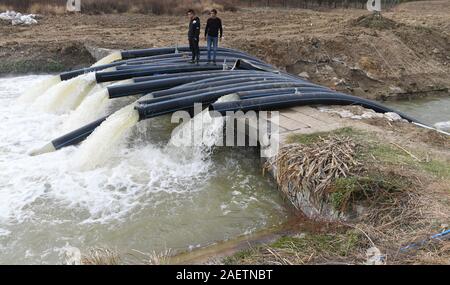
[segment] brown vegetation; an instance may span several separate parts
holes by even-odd
[[[93,14],[128,13],[151,13],[160,15],[163,14],[179,14],[185,12],[186,8],[191,8],[200,13],[213,8],[223,11],[237,11],[238,7],[277,7],[292,8],[315,9],[355,8],[364,9],[366,5],[366,0],[271,0],[181,0],[136,0],[132,1],[122,0],[81,0],[82,13]],[[0,0],[0,10],[13,9],[23,12],[46,14],[61,14],[65,13],[65,8],[66,0],[24,0],[20,1],[12,0]],[[393,0],[384,1],[385,7],[393,7],[397,2]]]
[[[386,135],[386,132],[371,132],[345,128],[327,133],[308,135],[294,135],[277,161],[277,171],[282,173],[280,185],[287,185],[300,191],[308,191],[315,194],[309,185],[328,185],[313,199],[322,199],[321,207],[328,205],[342,214],[335,221],[335,228],[331,227],[325,232],[312,232],[286,236],[271,244],[253,247],[227,258],[223,262],[229,264],[357,264],[365,263],[374,264],[369,255],[378,255],[377,264],[450,264],[450,238],[435,239],[432,235],[449,229],[450,217],[450,173],[448,152],[443,156],[438,149],[435,154],[429,147],[421,150],[419,140],[414,140],[415,150],[410,149],[403,143],[402,136]],[[339,149],[330,152],[338,155],[335,160],[329,159],[329,150],[323,153],[319,151],[327,144]],[[343,166],[354,160],[357,167],[350,167],[345,171]],[[330,178],[326,173],[337,173]],[[420,130],[422,136],[429,131]],[[331,142],[340,142],[337,146]]]
[[[193,9],[200,13],[206,12],[213,8],[223,11],[236,11],[237,9],[233,0],[185,0],[181,1],[177,0],[136,0],[132,1],[122,0],[81,0],[81,12],[87,14],[102,14],[125,13],[150,13],[158,15],[166,14],[170,15],[181,14],[185,13],[188,8]],[[0,10],[12,9],[22,12],[26,12],[38,14],[65,14],[65,10],[66,0],[29,0],[22,1],[0,0]]]

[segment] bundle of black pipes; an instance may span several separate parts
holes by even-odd
[[[127,79],[131,79],[130,83],[107,87],[109,98],[114,98],[135,95],[150,95],[136,102],[135,107],[141,120],[172,113],[176,111],[193,109],[195,103],[200,103],[212,110],[224,115],[229,111],[272,110],[301,105],[323,104],[352,105],[359,105],[380,112],[395,112],[408,121],[420,124],[417,120],[373,101],[340,93],[325,87],[311,83],[302,78],[283,72],[264,62],[240,51],[224,48],[219,48],[219,59],[228,57],[233,59],[232,65],[194,64],[189,64],[180,52],[188,51],[186,46],[179,48],[163,48],[127,51],[120,52],[122,60],[108,64],[61,74],[62,80],[88,72],[96,71],[96,79],[98,83]],[[50,148],[56,150],[63,147],[79,143],[92,133],[108,116],[106,116],[54,140],[50,144]],[[215,103],[218,98],[230,94],[237,94],[241,100],[229,102]],[[100,71],[111,67],[115,70]]]
[[[189,54],[185,52],[189,51],[189,47],[181,47],[177,48],[159,48],[123,51],[119,53],[122,59],[111,63],[85,68],[75,70],[62,73],[59,76],[62,81],[67,80],[86,73],[99,71],[120,66],[129,65],[138,65],[156,63],[160,64],[167,63],[171,61],[188,61]],[[231,60],[239,58],[250,60],[260,64],[267,65],[266,63],[256,58],[241,51],[224,48],[218,48],[217,54],[219,59],[224,60]],[[201,58],[206,57],[206,48],[201,46]],[[178,53],[183,51],[184,53]]]

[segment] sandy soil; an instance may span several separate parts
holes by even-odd
[[[373,21],[359,18],[369,13],[363,10],[334,10],[322,12],[298,9],[244,9],[235,13],[227,12],[219,15],[224,22],[225,36],[222,45],[241,49],[258,56],[279,67],[294,73],[306,72],[310,80],[359,96],[371,98],[397,98],[427,95],[434,93],[447,93],[450,83],[450,1],[413,2],[401,5],[382,15],[392,20]],[[0,73],[48,71],[58,71],[87,65],[95,61],[85,49],[85,45],[107,48],[126,49],[181,45],[186,44],[187,20],[184,16],[162,16],[135,14],[101,15],[72,14],[60,16],[44,16],[36,26],[22,27],[0,24]],[[201,18],[204,24],[206,18],[204,14]]]

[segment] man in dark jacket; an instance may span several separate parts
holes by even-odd
[[[199,63],[200,53],[199,45],[200,27],[200,19],[196,16],[194,11],[191,9],[189,10],[188,10],[187,14],[190,20],[189,25],[188,37],[190,49],[192,53],[192,58],[191,63]]]
[[[207,41],[208,55],[208,63],[212,62],[211,61],[211,48],[213,48],[213,62],[215,65],[216,61],[216,56],[219,37],[219,35],[221,40],[223,32],[221,19],[217,17],[217,11],[216,9],[212,9],[210,13],[211,17],[207,20],[207,24],[205,30],[205,40]]]

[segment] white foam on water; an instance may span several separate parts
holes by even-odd
[[[6,236],[10,234],[11,232],[11,231],[4,229],[0,228],[0,237],[2,236]]]
[[[450,131],[450,121],[446,121],[442,122],[438,122],[434,124],[434,127],[440,130],[445,131]]]
[[[60,82],[49,89],[41,96],[37,98],[31,108],[59,114],[65,113],[76,108],[95,85],[95,73],[87,73],[68,80]]]
[[[209,110],[207,108],[200,113],[196,115],[192,119],[175,129],[169,142],[167,147],[179,147],[186,146],[193,147],[195,153],[204,152],[210,152],[214,146],[221,145],[223,138],[224,117],[211,117]],[[216,102],[226,102],[240,100],[236,93],[220,97]]]
[[[24,93],[17,99],[17,102],[23,104],[30,104],[34,102],[37,98],[45,93],[48,89],[61,82],[59,75],[54,75],[56,76],[47,76],[49,77],[42,80],[32,86],[28,87]]]

